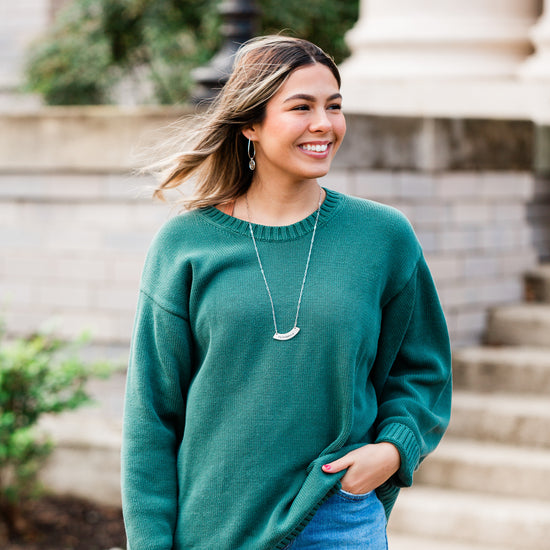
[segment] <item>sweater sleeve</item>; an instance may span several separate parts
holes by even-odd
[[[185,397],[190,378],[191,337],[188,322],[185,318],[164,308],[145,293],[141,291],[136,315],[129,363],[123,421],[122,468],[122,493],[124,517],[128,541],[128,550],[172,550],[177,514],[177,472],[176,467],[178,447],[182,437],[185,418]]]
[[[398,448],[401,456],[401,467],[392,481],[396,486],[408,486],[412,484],[413,473],[422,461],[437,445],[442,437],[450,419],[451,391],[452,387],[450,343],[445,320],[431,275],[423,257],[421,256],[411,277],[402,290],[389,301],[383,309],[382,323],[377,356],[373,371],[373,377],[379,400],[379,409],[377,423],[377,442],[390,442]]]

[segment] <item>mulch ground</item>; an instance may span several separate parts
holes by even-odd
[[[82,500],[70,497],[46,496],[35,502],[31,503],[25,508],[24,517],[29,529],[26,535],[17,540],[7,541],[0,536],[0,549],[5,550],[107,550],[113,548],[125,548],[126,542],[121,510],[117,508],[105,507]]]

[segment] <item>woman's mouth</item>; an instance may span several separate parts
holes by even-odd
[[[299,145],[299,148],[308,153],[320,154],[327,153],[330,143],[314,144],[316,143],[306,143]]]

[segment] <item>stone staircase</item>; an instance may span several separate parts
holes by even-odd
[[[403,490],[389,523],[389,550],[550,550],[550,266],[543,266],[526,275],[526,303],[495,308],[488,316],[487,346],[456,351],[453,356],[454,382],[455,387],[452,418],[448,433],[438,449],[427,459],[418,472],[412,489]]]

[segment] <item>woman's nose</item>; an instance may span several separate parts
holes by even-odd
[[[331,129],[332,125],[326,111],[323,107],[322,109],[317,109],[314,111],[314,115],[311,122],[311,130],[318,132],[326,132]]]

